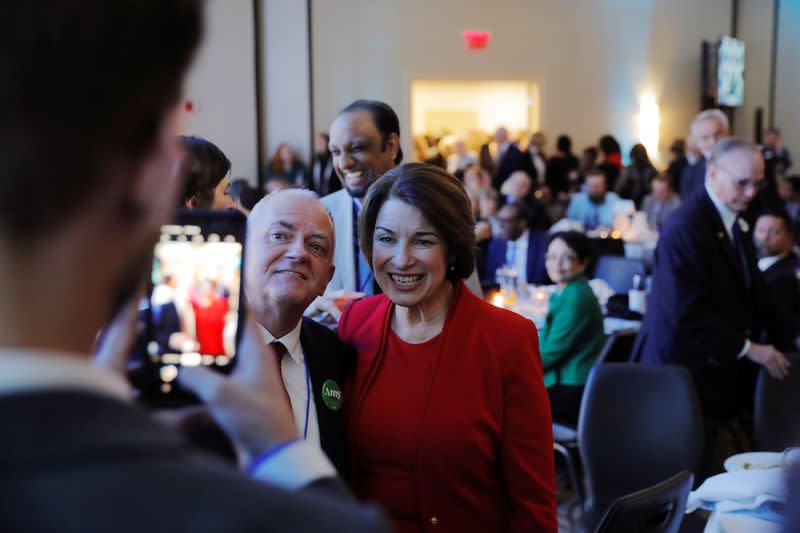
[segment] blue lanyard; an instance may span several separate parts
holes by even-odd
[[[304,359],[304,363],[306,371],[306,379],[307,391],[306,408],[305,419],[304,432],[303,439],[307,440],[309,420],[311,392],[310,377],[308,366],[307,362]]]

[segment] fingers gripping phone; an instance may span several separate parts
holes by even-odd
[[[244,320],[242,289],[246,219],[241,213],[232,211],[179,210],[172,223],[162,227],[160,237],[154,248],[152,265],[148,277],[148,295],[140,304],[140,323],[144,323],[135,350],[143,364],[143,376],[138,384],[143,402],[152,406],[174,406],[197,402],[193,395],[180,387],[178,376],[183,366],[202,366],[228,374],[236,363],[236,352]]]

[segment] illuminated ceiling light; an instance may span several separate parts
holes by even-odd
[[[639,132],[639,142],[644,145],[651,160],[658,161],[658,150],[660,134],[660,110],[653,93],[647,92],[641,95],[639,114],[637,120]]]

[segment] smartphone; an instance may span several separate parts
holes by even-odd
[[[154,407],[168,407],[197,403],[197,398],[179,385],[180,368],[188,366],[202,366],[227,374],[235,367],[239,340],[244,322],[242,289],[246,219],[241,213],[233,211],[180,210],[176,212],[173,222],[162,227],[160,237],[154,248],[152,264],[148,276],[147,295],[140,304],[139,316],[142,326],[136,350],[142,363],[142,376],[137,384],[143,402]]]

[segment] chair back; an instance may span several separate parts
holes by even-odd
[[[685,367],[677,366],[660,366],[629,363],[606,363],[597,365],[591,371],[582,400],[578,428],[578,446],[586,475],[587,493],[587,509],[596,512],[606,508],[618,498],[657,484],[683,470],[695,472],[700,468],[703,454],[704,428],[699,402],[691,376]]]
[[[694,477],[692,473],[684,470],[669,479],[658,484],[622,497],[614,501],[606,512],[597,528],[595,533],[674,533],[679,530],[685,511],[689,493],[691,489]]]
[[[782,380],[773,379],[762,367],[757,378],[754,407],[754,416],[755,436],[759,449],[767,451],[781,451],[786,448],[800,446],[800,414],[797,409],[800,404],[800,356],[796,354],[786,354],[793,364],[787,377]]]
[[[598,355],[597,364],[605,363],[626,362],[630,360],[637,333],[637,329],[624,329],[615,331],[608,336],[599,356]]]
[[[628,291],[633,288],[633,278],[636,273],[640,274],[643,280],[645,275],[645,268],[642,260],[623,257],[604,255],[599,258],[596,268],[594,272],[594,277],[606,281],[613,290],[618,294],[627,294]]]

